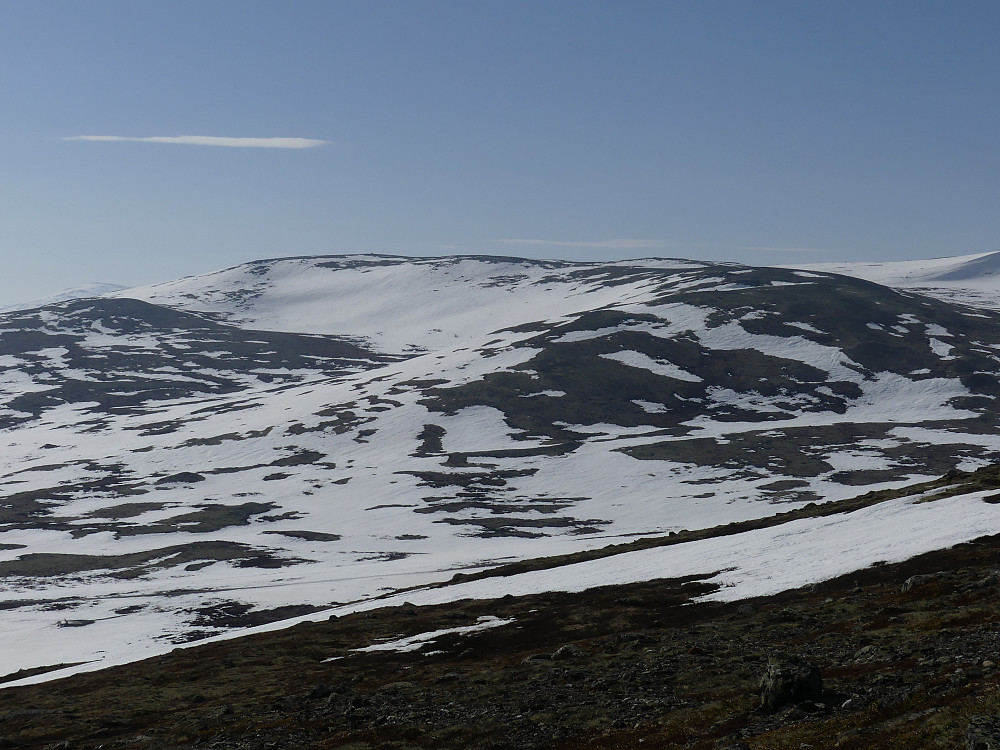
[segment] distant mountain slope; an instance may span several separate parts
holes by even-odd
[[[961,256],[937,258],[926,260],[882,262],[825,263],[801,265],[795,267],[822,272],[842,274],[875,282],[889,287],[909,289],[947,301],[996,309],[1000,309],[1000,251]]]
[[[33,300],[7,305],[0,305],[0,313],[38,308],[48,305],[77,299],[98,297],[115,292],[126,289],[124,285],[103,283],[91,283],[60,292],[56,294]]]
[[[384,256],[343,256],[265,261],[95,300],[0,316],[0,621],[0,673],[61,662],[131,658],[232,627],[384,594],[500,563],[601,547],[611,542],[768,517],[779,511],[993,463],[1000,455],[1000,313],[976,310],[830,273],[669,260],[592,264],[475,257],[409,259]]]
[[[703,265],[689,261],[659,260],[598,264],[477,256],[460,256],[444,258],[405,258],[393,256],[361,255],[293,258],[259,261],[209,274],[120,292],[118,296],[144,300],[156,304],[211,315],[244,328],[351,336],[369,341],[383,351],[396,353],[455,347],[467,340],[479,343],[490,332],[524,323],[549,320],[642,296],[666,269],[697,268]]]
[[[84,410],[96,414],[140,413],[145,409],[155,411],[159,403],[192,396],[237,393],[251,387],[300,382],[320,376],[361,370],[384,364],[391,359],[334,337],[249,331],[217,323],[204,317],[130,299],[99,298],[66,302],[40,309],[15,312],[0,316],[0,352],[7,378],[0,378],[0,426],[11,426],[40,416],[42,412],[54,406],[85,404]]]

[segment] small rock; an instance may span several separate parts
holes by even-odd
[[[877,649],[874,645],[867,645],[856,651],[854,655],[854,659],[861,660],[872,657],[875,653]]]
[[[394,682],[386,683],[378,689],[377,693],[396,692],[404,690],[411,689],[415,687],[414,683],[407,681],[396,681]]]
[[[991,660],[984,660],[981,666],[986,669],[992,668],[996,666],[995,662]]]
[[[850,710],[854,709],[856,704],[853,699],[847,699],[840,707],[845,710]]]
[[[522,664],[530,664],[539,662],[544,661],[550,661],[552,657],[551,654],[533,654],[526,657],[522,660]]]
[[[768,667],[760,681],[761,708],[769,712],[773,712],[784,706],[798,703],[820,697],[823,689],[821,674],[816,666],[795,656],[772,656],[769,660]]]
[[[551,654],[551,659],[555,661],[564,660],[581,657],[585,655],[584,651],[578,647],[572,644],[566,644],[557,649],[556,651]]]
[[[912,576],[904,581],[901,588],[901,592],[905,593],[916,587],[923,585],[932,581],[938,576],[930,574],[921,574]]]
[[[213,719],[220,719],[224,717],[233,715],[235,711],[232,706],[227,704],[220,707],[209,714],[209,717]]]
[[[785,722],[797,722],[809,717],[809,713],[797,706],[787,710],[782,716],[782,720]]]
[[[308,700],[316,700],[325,698],[331,695],[333,691],[331,687],[325,684],[317,684],[311,689],[307,695]]]

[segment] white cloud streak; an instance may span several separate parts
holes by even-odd
[[[518,239],[510,238],[490,240],[496,243],[520,245],[551,246],[568,247],[625,249],[634,248],[658,248],[666,246],[661,241],[646,239],[613,239],[589,241],[554,240],[538,239]]]
[[[130,142],[172,144],[240,148],[306,149],[326,145],[329,141],[316,139],[280,137],[260,138],[203,136],[186,135],[174,136],[135,137],[104,135],[80,135],[60,139],[66,141],[111,142]]]
[[[666,240],[638,239],[625,239],[627,238],[587,241],[507,238],[490,240],[490,242],[514,245],[525,245],[559,247],[626,249],[661,248],[692,248],[731,252],[752,251],[779,253],[829,253],[828,249],[819,248],[732,245],[701,242],[686,242]]]
[[[729,245],[705,243],[694,243],[693,247],[741,251],[761,251],[783,253],[826,253],[831,252],[827,249],[817,248],[793,247],[755,246],[733,245]]]

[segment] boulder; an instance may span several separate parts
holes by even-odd
[[[820,697],[823,690],[821,674],[816,666],[795,656],[772,656],[769,660],[767,669],[761,679],[760,684],[761,708],[770,713],[788,705],[792,705]]]
[[[940,576],[933,574],[919,574],[910,577],[904,581],[901,587],[901,592],[905,593],[910,591],[914,588],[924,585],[933,581]]]

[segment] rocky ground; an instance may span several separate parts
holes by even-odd
[[[1000,714],[1000,539],[999,535],[897,564],[882,565],[802,590],[736,603],[690,603],[705,585],[672,579],[572,594],[560,593],[431,607],[397,607],[301,625],[282,631],[180,650],[155,659],[44,684],[0,690],[0,748],[217,748],[221,750],[279,748],[407,749],[426,748],[802,748],[963,748],[972,717]],[[760,677],[780,670],[783,653],[818,668],[823,687],[781,699],[771,711],[761,708]],[[469,625],[486,615],[514,621],[485,631],[442,636],[409,653],[352,651],[388,639]]]

